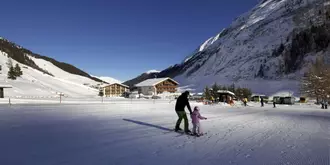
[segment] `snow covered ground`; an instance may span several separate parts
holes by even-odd
[[[257,103],[245,108],[240,106],[230,107],[218,105],[212,106],[207,106],[196,103],[191,104],[201,106],[201,114],[209,118],[201,123],[207,135],[198,138],[180,134],[170,131],[174,126],[177,117],[174,111],[174,103],[166,100],[116,100],[109,100],[105,103],[49,105],[0,105],[0,164],[9,165],[39,165],[52,164],[89,165],[93,164],[104,165],[114,164],[123,165],[141,164],[146,165],[160,165],[207,164],[216,165],[223,164],[266,165],[279,164],[309,164],[326,165],[330,164],[330,110],[322,110],[313,105],[280,106],[275,109],[268,105],[262,109]]]

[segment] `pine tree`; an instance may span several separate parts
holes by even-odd
[[[16,80],[15,70],[13,66],[11,66],[9,70],[7,75],[8,79]]]
[[[19,77],[23,75],[23,73],[19,65],[17,63],[14,69],[16,78],[17,77]]]
[[[235,84],[234,83],[228,87],[228,90],[234,93],[235,93]]]
[[[243,92],[242,88],[238,87],[239,88],[236,88],[235,92],[234,92],[236,96],[240,98],[241,99],[243,99],[244,98],[243,93]]]
[[[211,93],[209,88],[207,87],[209,86],[206,86],[204,92],[204,97],[205,99],[210,100],[211,98]]]
[[[220,89],[223,90],[227,90],[229,89],[225,86],[224,86]]]
[[[235,92],[234,92],[236,96],[240,98],[241,99],[246,98],[250,98],[252,95],[252,93],[250,89],[246,88],[242,88],[238,87],[239,88],[236,88]]]
[[[252,94],[252,91],[250,89],[246,88],[242,88],[243,97],[246,98],[251,98]]]
[[[215,98],[217,97],[217,92],[220,90],[218,85],[217,84],[216,82],[212,87],[212,91],[211,95]]]

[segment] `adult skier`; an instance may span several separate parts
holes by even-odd
[[[190,93],[188,92],[190,91],[185,91],[187,92],[182,93],[178,98],[176,102],[175,109],[176,112],[178,116],[178,119],[176,123],[175,130],[177,132],[183,130],[180,127],[180,125],[183,118],[184,122],[184,132],[187,133],[191,133],[191,131],[189,129],[189,124],[187,116],[185,110],[186,105],[191,115],[192,113],[192,111],[189,102],[188,97]]]

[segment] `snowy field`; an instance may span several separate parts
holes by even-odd
[[[276,165],[289,164],[306,165],[310,164],[321,165],[330,165],[330,111],[322,110],[314,106],[281,106],[275,109],[268,105],[262,108],[257,105],[245,108],[241,107],[209,106],[192,103],[200,106],[202,115],[209,118],[201,123],[207,135],[198,138],[172,132],[177,117],[174,111],[174,102],[145,100],[146,101],[117,101],[103,103],[77,104],[11,105],[0,105],[0,165],[7,165],[104,165],[183,165],[188,164],[205,165],[209,164],[214,165],[239,164],[248,165]]]

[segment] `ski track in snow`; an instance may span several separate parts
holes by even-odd
[[[177,117],[174,111],[174,103],[169,103],[136,102],[125,101],[117,104],[113,103],[82,105],[14,105],[10,107],[0,104],[0,155],[0,164],[22,164],[26,165],[61,164],[77,164],[81,165],[96,164],[122,164],[126,165],[137,164],[212,164],[249,164],[253,165],[264,164],[274,165],[281,164],[316,164],[325,165],[329,164],[330,149],[330,111],[317,109],[312,106],[280,106],[274,109],[269,105],[263,108],[259,107],[224,107],[219,105],[208,106],[192,103],[200,106],[202,115],[209,119],[201,121],[202,127],[207,134],[201,137],[195,137],[176,133],[172,131]]]

